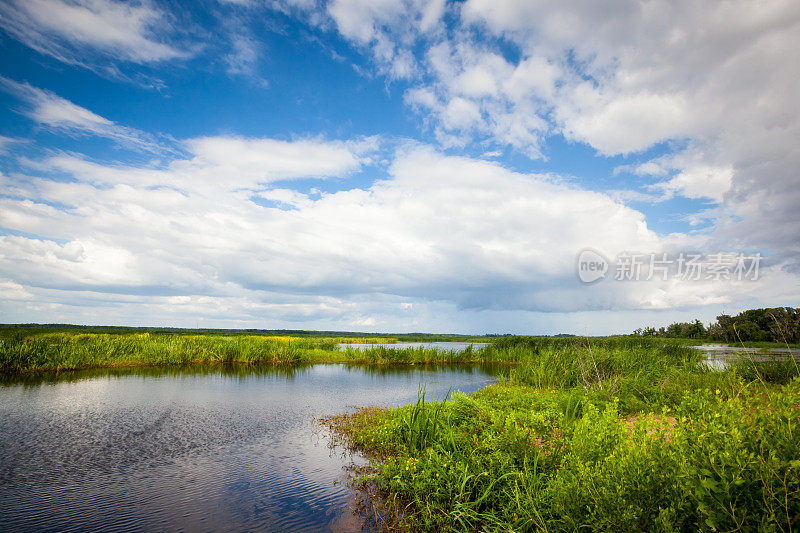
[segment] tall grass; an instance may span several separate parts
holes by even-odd
[[[435,441],[440,427],[440,417],[445,403],[434,403],[426,402],[426,388],[421,385],[417,400],[407,411],[407,415],[402,418],[403,424],[400,431],[400,439],[407,443],[411,450],[423,451]]]
[[[734,365],[723,371],[710,371],[700,360],[700,355],[679,343],[632,339],[503,339],[492,347],[495,356],[519,360],[509,378],[469,396],[457,392],[449,401],[429,402],[421,392],[414,404],[394,409],[369,409],[351,415],[336,429],[346,434],[351,444],[373,456],[378,470],[371,479],[378,489],[374,498],[392,503],[393,517],[383,527],[417,531],[697,531],[792,531],[800,527],[800,378],[792,361],[757,362],[757,366]]]
[[[177,365],[198,362],[234,363],[306,363],[315,353],[334,350],[335,344],[328,341],[278,337],[205,335],[162,335],[146,333],[124,334],[46,333],[35,335],[6,335],[0,346],[0,369],[5,372],[13,372],[39,370],[63,370],[98,367],[145,365]]]
[[[749,381],[758,381],[773,384],[787,384],[794,378],[800,376],[800,366],[794,357],[762,357],[758,359],[751,357],[741,356],[729,362],[729,369]]]
[[[425,347],[382,346],[373,344],[377,340],[391,344],[392,338],[293,336],[201,333],[147,332],[126,331],[109,333],[87,332],[79,330],[55,331],[39,328],[0,328],[0,372],[7,373],[51,370],[56,371],[89,368],[151,365],[183,365],[191,363],[296,364],[315,362],[383,364],[421,364],[511,362],[516,360],[516,355],[485,349],[473,349],[471,345],[461,352]],[[363,341],[364,349],[356,349],[350,346],[338,350],[340,341]]]
[[[516,355],[495,351],[488,347],[476,349],[470,344],[464,350],[455,351],[425,346],[410,347],[392,346],[369,346],[362,348],[355,348],[348,346],[340,352],[344,361],[353,362],[388,364],[410,364],[453,363],[498,363],[517,362]]]

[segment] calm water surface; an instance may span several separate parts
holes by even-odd
[[[476,350],[489,345],[489,343],[452,342],[448,341],[446,342],[412,342],[380,343],[369,344],[359,343],[341,343],[337,345],[341,349],[345,349],[349,347],[358,350],[365,350],[374,347],[383,347],[397,349],[410,349],[422,347],[429,348],[433,348],[445,351],[460,352],[471,346]]]
[[[346,487],[343,468],[350,460],[331,451],[314,418],[370,404],[399,405],[415,400],[420,382],[438,399],[450,389],[472,392],[494,381],[489,367],[410,367],[313,365],[289,368],[215,367],[82,372],[56,378],[16,378],[0,382],[0,531],[144,531],[167,530],[204,531],[324,531],[348,529],[347,506],[352,494]]]
[[[777,359],[784,359],[790,357],[800,360],[800,350],[792,348],[772,348],[766,349],[752,348],[723,344],[705,344],[692,347],[701,351],[706,356],[706,363],[711,369],[718,370],[724,370],[734,360],[742,358],[758,361],[767,361]]]

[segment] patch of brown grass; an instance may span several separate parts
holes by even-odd
[[[677,424],[677,419],[673,416],[651,415],[633,415],[622,419],[626,426],[630,436],[639,422],[642,418],[646,418],[648,422],[646,431],[646,435],[652,437],[659,434],[665,434],[668,441],[672,441],[672,433]]]

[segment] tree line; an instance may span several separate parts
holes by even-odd
[[[755,341],[787,343],[800,343],[800,308],[784,307],[773,308],[753,309],[744,311],[734,316],[723,314],[718,316],[716,321],[705,327],[699,319],[692,322],[677,322],[665,327],[656,328],[652,327],[640,328],[633,333],[640,336],[657,337],[690,338],[720,341],[728,343]]]

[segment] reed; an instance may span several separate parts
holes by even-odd
[[[209,333],[117,331],[111,333],[73,329],[62,331],[39,328],[1,328],[0,333],[0,373],[71,370],[107,367],[182,365],[202,363],[247,364],[357,363],[378,364],[430,364],[504,362],[514,361],[516,356],[485,349],[474,349],[470,346],[461,352],[457,352],[427,347],[406,348],[375,345],[375,341],[392,344],[397,338],[357,337],[341,337]],[[364,349],[346,348],[341,350],[336,348],[342,340],[348,342],[363,341]]]
[[[800,521],[800,382],[792,361],[759,361],[756,373],[749,360],[720,371],[711,371],[685,343],[627,339],[554,339],[518,338],[502,340],[486,350],[493,356],[518,361],[507,378],[472,395],[457,393],[445,401],[430,402],[422,390],[414,404],[394,409],[369,409],[339,418],[332,430],[373,459],[376,471],[369,479],[375,500],[384,502],[381,528],[414,531],[563,531],[796,530]]]
[[[234,336],[216,335],[170,335],[143,333],[115,334],[99,333],[43,333],[32,335],[11,333],[4,335],[0,349],[0,371],[13,372],[51,370],[56,371],[88,368],[153,365],[184,365],[192,363],[289,363],[296,364],[306,362],[319,353],[334,350],[335,343],[322,339],[317,340],[286,337]]]

